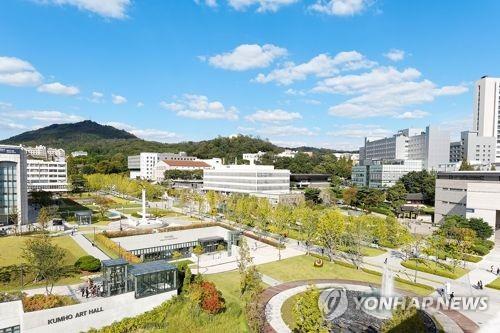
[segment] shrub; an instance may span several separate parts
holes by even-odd
[[[90,255],[80,257],[75,263],[74,266],[82,271],[95,272],[99,271],[101,267],[101,263],[100,260]]]
[[[201,304],[201,308],[208,313],[212,314],[216,314],[224,311],[225,307],[225,301],[220,292],[216,289],[215,284],[211,282],[203,281],[201,284],[202,293]]]
[[[69,305],[76,304],[76,301],[72,298],[68,296],[36,294],[32,296],[28,296],[24,297],[22,301],[25,312],[39,311],[40,310],[49,309]]]
[[[489,249],[485,246],[481,244],[476,244],[478,243],[474,244],[472,248],[473,252],[479,255],[481,255],[483,256],[489,253],[490,249]]]

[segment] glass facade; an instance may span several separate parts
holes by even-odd
[[[21,332],[19,324],[15,326],[4,328],[0,328],[0,333],[19,333]]]
[[[0,225],[6,225],[15,224],[17,220],[18,209],[17,204],[18,199],[17,186],[17,163],[13,162],[4,162],[0,162]]]
[[[130,284],[135,284],[134,288],[129,288],[135,290],[135,297],[138,298],[145,297],[177,289],[177,272],[174,268],[174,270],[168,270],[155,272],[145,273],[138,275],[134,275],[133,271],[131,274],[131,278],[129,281]]]

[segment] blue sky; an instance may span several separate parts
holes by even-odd
[[[474,82],[483,75],[499,76],[500,49],[498,17],[499,1],[367,0],[107,0],[1,0],[0,5],[0,117],[0,139],[49,124],[89,119],[123,128],[145,139],[169,142],[206,139],[240,133],[258,136],[284,146],[309,145],[328,148],[351,149],[360,146],[364,136],[375,137],[385,136],[400,128],[435,125],[450,129],[456,137],[459,131],[471,127],[472,93]]]

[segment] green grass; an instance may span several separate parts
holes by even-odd
[[[10,236],[0,238],[0,266],[6,266],[16,264],[20,264],[22,260],[21,257],[23,247],[24,249],[24,244],[27,239],[33,238],[33,236]],[[73,264],[78,258],[87,254],[70,236],[52,237],[53,243],[58,245],[68,251],[65,261],[66,264]]]
[[[109,257],[113,259],[115,259],[119,258],[119,254],[117,252],[113,251],[106,246],[105,246],[97,239],[95,242],[95,243],[99,249],[103,252]],[[90,242],[94,242],[94,234],[92,233],[87,233],[82,235],[90,241]]]
[[[0,238],[0,266],[5,266],[19,264],[22,262],[21,256],[25,241],[34,236],[10,236],[6,237]],[[53,243],[68,251],[64,261],[65,265],[73,265],[78,258],[87,254],[70,236],[52,237]],[[61,279],[56,285],[64,285],[82,283],[82,275],[78,274],[77,275]],[[0,283],[0,291],[10,291],[19,290],[19,283],[16,281],[15,283],[11,283],[6,285]],[[29,284],[24,287],[24,289],[38,288],[44,286],[42,282],[35,284]]]
[[[381,284],[381,276],[360,270],[325,261],[323,267],[317,268],[313,266],[315,258],[310,256],[303,255],[287,259],[258,266],[259,271],[276,279],[284,282],[291,281],[313,279],[343,279],[357,281],[369,282],[377,284]],[[419,295],[428,295],[435,289],[431,288],[425,288],[421,286],[396,281],[395,286],[400,289],[412,292]]]
[[[303,294],[305,293],[299,293],[287,299],[283,304],[281,310],[282,319],[293,332],[296,327],[296,321],[295,317],[293,313],[293,309],[297,302],[298,298]]]
[[[418,259],[418,265],[417,260],[413,259],[402,261],[401,265],[409,269],[416,270],[449,278],[456,279],[466,274],[469,271],[460,267],[455,267],[453,270],[453,267],[447,264],[441,263],[436,263],[436,262],[424,259]]]
[[[496,279],[490,283],[485,286],[491,288],[495,289],[500,290],[500,278],[498,278]]]

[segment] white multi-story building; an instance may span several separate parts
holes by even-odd
[[[74,157],[84,157],[88,156],[88,153],[85,151],[75,151],[71,153],[71,156]]]
[[[496,139],[493,137],[487,137],[479,136],[477,132],[469,131],[463,131],[461,134],[461,140],[457,142],[452,142],[450,145],[450,162],[457,162],[466,161],[473,165],[483,165],[488,166],[495,162],[496,148]]]
[[[212,166],[202,161],[196,160],[190,160],[186,161],[180,160],[163,160],[158,162],[155,166],[153,170],[153,180],[161,182],[165,179],[165,171],[172,170],[194,171],[197,170],[212,169]]]
[[[162,160],[170,160],[191,161],[196,160],[196,157],[190,156],[183,152],[177,154],[171,153],[159,153],[143,152],[138,155],[132,156],[128,156],[128,168],[130,172],[130,179],[138,179],[152,180],[154,176],[154,168],[157,163]]]
[[[203,186],[204,190],[211,190],[228,193],[257,193],[284,194],[290,192],[290,171],[282,169],[274,169],[274,166],[262,165],[224,165],[210,170],[204,170],[203,175]]]
[[[259,161],[262,156],[266,154],[266,152],[260,151],[256,152],[258,153],[245,153],[242,155],[243,159],[249,161],[251,165],[255,164],[256,161]]]
[[[38,145],[34,147],[22,146],[22,147],[26,152],[29,158],[30,157],[37,158],[41,158],[47,160],[64,160],[65,158],[65,152],[63,149],[57,148],[49,148],[45,146],[41,145]]]
[[[387,160],[385,161],[378,161],[373,164],[353,166],[351,178],[353,183],[357,186],[361,187],[380,188],[385,188],[393,186],[402,177],[412,171],[421,171],[423,168],[423,160]]]
[[[443,221],[446,216],[455,215],[460,215],[469,218],[481,218],[496,230],[500,228],[500,171],[459,171],[457,172],[438,172],[436,181],[435,202],[435,221],[439,223]]]
[[[450,151],[450,133],[428,125],[424,131],[409,128],[398,131],[394,136],[377,140],[370,141],[366,138],[364,147],[360,148],[361,158],[364,161],[360,164],[365,164],[365,160],[419,160],[423,161],[423,168],[430,170],[436,170],[439,164],[446,163],[449,161]]]
[[[294,158],[298,153],[298,151],[288,150],[290,149],[285,149],[284,151],[278,154],[277,153],[277,157],[281,157]]]
[[[29,192],[35,192],[39,191],[48,192],[68,192],[67,165],[66,161],[55,161],[36,159],[27,159],[27,188]]]
[[[500,163],[500,78],[495,78],[484,76],[478,81],[476,83],[473,108],[473,131],[477,132],[479,137],[494,137],[496,140],[496,144],[495,163]]]
[[[28,224],[28,208],[26,179],[27,175],[26,166],[26,152],[19,146],[0,145],[0,227],[18,224],[19,227],[24,224]]]

